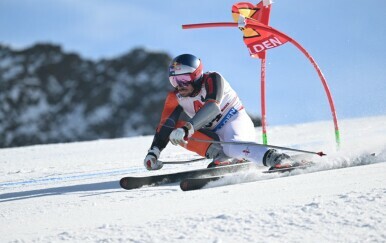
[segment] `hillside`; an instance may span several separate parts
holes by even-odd
[[[167,77],[167,70],[170,60],[169,54],[152,52],[139,48],[135,49],[124,55],[114,58],[95,61],[85,59],[77,54],[63,51],[60,46],[49,44],[37,44],[23,50],[13,50],[0,44],[0,147],[9,147],[51,143],[89,140],[151,134],[159,120],[159,115],[162,109],[164,98],[170,87]]]

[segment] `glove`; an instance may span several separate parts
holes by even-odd
[[[194,131],[193,125],[191,123],[187,122],[182,128],[178,128],[172,131],[172,132],[169,137],[170,141],[173,145],[179,145],[183,146],[187,144],[187,139],[193,135]]]
[[[160,154],[160,150],[156,147],[152,147],[152,148],[148,150],[148,153],[144,160],[144,165],[147,170],[158,170],[162,168],[163,166],[163,165],[162,161],[159,161],[158,158]]]

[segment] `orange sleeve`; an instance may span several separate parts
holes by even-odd
[[[183,126],[186,122],[178,120],[180,115],[183,110],[179,104],[175,92],[169,92],[166,98],[160,122],[153,140],[151,147],[156,146],[162,151],[166,146],[169,141],[169,136],[174,128]],[[206,152],[208,147],[212,144],[193,141],[190,141],[185,148],[202,156],[206,157]],[[213,139],[218,140],[218,138],[205,133],[200,130],[194,133],[193,136],[195,138],[209,140]]]
[[[172,92],[169,92],[166,98],[164,106],[162,113],[160,122],[157,128],[157,131],[158,133],[161,128],[163,126],[176,110],[177,107],[179,107],[179,104],[177,100],[176,94],[173,90]]]
[[[166,146],[169,141],[170,134],[175,128],[181,113],[183,110],[179,104],[175,92],[169,92],[165,101],[164,107],[162,113],[160,122],[157,127],[156,131],[151,147],[156,146],[162,151]]]

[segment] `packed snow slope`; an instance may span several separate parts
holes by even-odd
[[[149,172],[144,169],[142,161],[152,140],[150,136],[76,143],[34,146],[5,149],[0,149],[0,242],[227,242],[386,242],[386,116],[340,121],[342,148],[336,152],[332,122],[328,121],[289,126],[269,127],[269,144],[326,152],[327,156],[317,160],[317,166],[308,170],[281,174],[263,174],[259,170],[212,183],[202,190],[187,192],[181,191],[178,184],[144,188],[127,191],[120,188],[118,182],[121,177],[129,175],[150,175],[205,167],[208,161],[179,165],[165,165],[161,171]],[[196,156],[180,148],[169,145],[162,154],[162,160],[181,160]],[[235,184],[247,176],[248,182]]]

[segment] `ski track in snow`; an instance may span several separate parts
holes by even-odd
[[[181,192],[178,183],[155,187],[146,187],[130,191],[121,190],[118,182],[121,176],[159,174],[201,168],[206,166],[207,160],[185,165],[165,165],[161,171],[149,172],[142,167],[142,160],[152,140],[151,136],[65,144],[33,146],[0,150],[0,225],[4,233],[0,235],[0,242],[222,242],[386,242],[386,126],[386,116],[341,121],[342,146],[339,152],[335,151],[330,122],[322,122],[269,128],[270,144],[313,150],[323,149],[329,156],[317,159],[316,167],[280,174],[266,174],[253,172],[233,175],[221,180],[209,183],[205,189],[191,192]],[[160,158],[164,160],[182,160],[196,156],[179,148],[168,146]],[[293,138],[301,140],[298,144]]]

